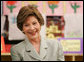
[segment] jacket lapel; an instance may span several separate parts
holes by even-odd
[[[40,56],[43,60],[44,56],[45,58],[47,54],[47,49],[48,47],[44,38],[41,38],[41,42],[40,51]]]
[[[40,58],[36,51],[35,50],[35,49],[32,44],[31,44],[27,38],[25,40],[25,47],[26,51],[31,57],[39,60]]]
[[[43,59],[47,54],[47,52],[46,52],[48,47],[44,39],[42,37],[41,40],[42,38],[41,42],[40,51],[40,55],[38,54],[33,46],[29,41],[26,36],[25,41],[25,47],[26,51],[31,57],[36,59],[39,60]]]

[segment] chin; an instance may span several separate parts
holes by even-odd
[[[38,38],[38,35],[34,35],[36,36],[30,36],[30,39],[34,39]]]

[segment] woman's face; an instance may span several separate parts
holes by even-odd
[[[37,18],[34,16],[29,16],[23,24],[23,32],[26,34],[29,39],[34,39],[39,37],[40,33],[41,27],[40,23],[39,23]]]

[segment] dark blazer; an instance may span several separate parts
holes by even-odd
[[[63,49],[59,41],[44,39],[45,38],[41,38],[40,50],[40,54],[38,54],[33,46],[29,41],[26,36],[25,40],[15,45],[11,48],[11,53],[12,61],[64,61],[64,58]]]

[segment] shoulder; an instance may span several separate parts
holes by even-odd
[[[46,39],[46,41],[47,45],[52,47],[56,48],[61,46],[61,44],[58,40],[54,39],[55,40],[51,39]]]
[[[24,41],[21,42],[12,46],[11,49],[12,50],[17,50],[18,51],[24,49]]]
[[[55,45],[60,43],[58,40],[54,39],[46,39],[46,41],[47,43],[52,45],[55,44]]]

